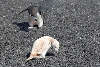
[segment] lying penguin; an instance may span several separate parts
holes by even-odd
[[[29,60],[33,58],[45,58],[45,56],[48,50],[51,46],[54,47],[55,51],[57,51],[58,53],[59,47],[59,42],[55,39],[49,36],[44,36],[38,39],[34,42],[30,56],[27,60]]]

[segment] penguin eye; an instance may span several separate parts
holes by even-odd
[[[37,21],[37,19],[34,20]]]

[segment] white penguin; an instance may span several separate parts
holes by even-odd
[[[48,50],[51,46],[54,47],[55,51],[57,51],[58,53],[59,47],[59,42],[55,39],[49,36],[44,36],[38,39],[34,42],[32,50],[30,56],[27,60],[29,60],[33,58],[45,58],[45,56]]]

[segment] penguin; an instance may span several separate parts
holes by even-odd
[[[32,5],[27,8],[23,10],[19,13],[16,15],[19,15],[24,12],[27,11],[28,11],[29,15],[28,18],[29,16],[29,24],[28,22],[29,26],[28,29],[32,29],[34,25],[37,25],[38,27],[39,28],[43,26],[43,16],[41,14],[41,10],[40,12],[39,6],[36,6]]]
[[[59,42],[55,39],[49,36],[44,36],[38,39],[34,42],[30,56],[27,60],[26,58],[27,61],[32,59],[35,58],[45,58],[45,56],[50,47],[54,47],[52,48],[56,49],[54,50],[58,52],[59,48]]]

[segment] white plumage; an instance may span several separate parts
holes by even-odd
[[[55,39],[51,37],[47,36],[44,36],[38,39],[34,42],[30,56],[27,60],[29,60],[33,58],[45,58],[45,56],[48,50],[52,45],[57,52],[58,52],[59,46],[59,42]]]

